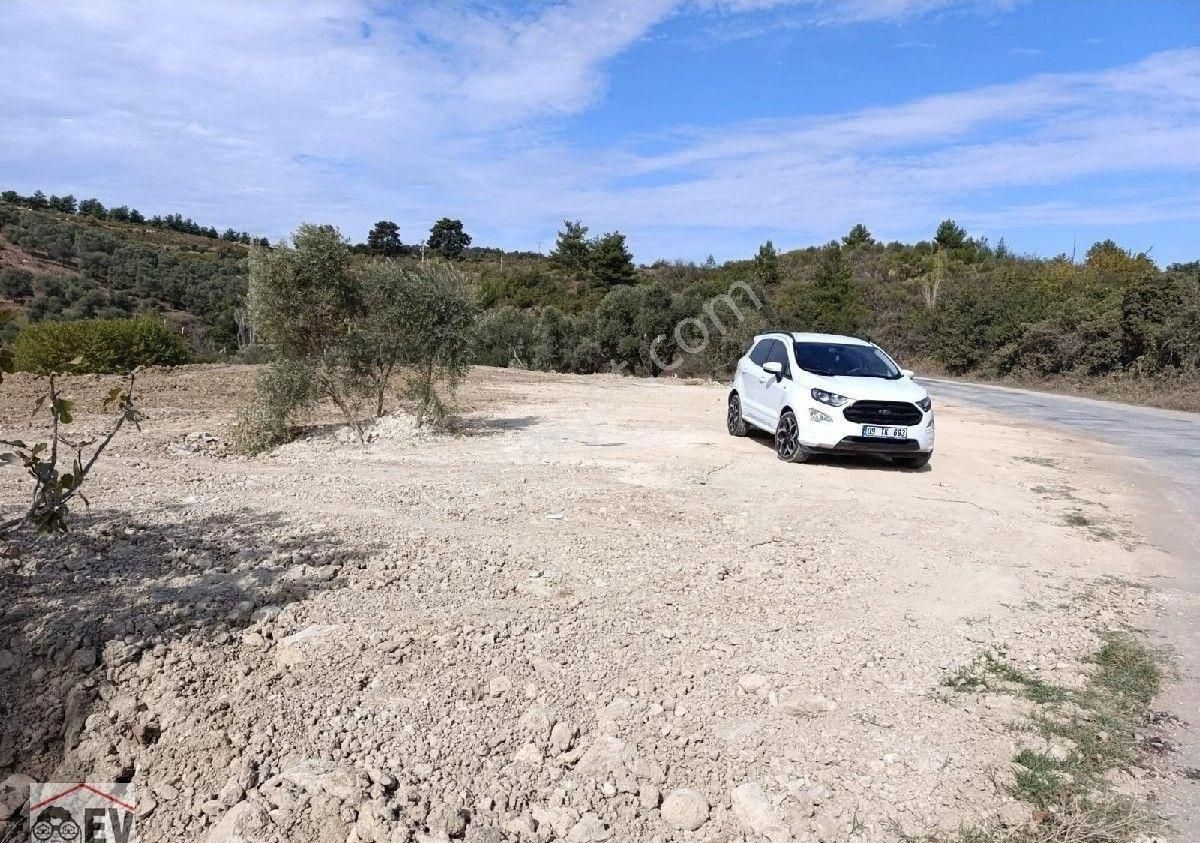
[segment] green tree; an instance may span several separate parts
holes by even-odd
[[[1145,253],[1135,254],[1122,248],[1111,239],[1107,240],[1093,244],[1086,253],[1085,264],[1103,275],[1120,276],[1133,276],[1153,272],[1156,267]]]
[[[539,369],[550,371],[568,371],[573,368],[573,354],[579,343],[580,337],[580,330],[574,319],[553,306],[548,306],[540,313],[534,337],[532,360],[533,366]]]
[[[841,247],[835,240],[823,248],[811,283],[793,282],[784,289],[779,304],[780,314],[795,330],[853,334],[860,330],[865,315],[860,293],[854,282],[852,269]]]
[[[625,236],[619,232],[610,232],[596,239],[591,246],[590,268],[591,274],[596,284],[603,288],[612,288],[617,286],[633,284],[636,279],[636,272],[631,254],[627,248]]]
[[[852,227],[850,231],[842,239],[842,243],[845,247],[852,248],[862,246],[873,245],[875,241],[870,232],[864,224],[858,223]]]
[[[315,386],[313,393],[332,401],[362,438],[361,407],[362,390],[350,339],[351,323],[362,310],[362,290],[352,271],[349,246],[338,230],[332,226],[305,224],[296,230],[291,244],[281,243],[271,249],[252,249],[249,268],[248,306],[258,338],[275,352],[276,358],[307,369]],[[287,416],[302,407],[279,408]]]
[[[381,220],[374,224],[367,238],[367,245],[372,253],[387,256],[395,256],[400,254],[403,248],[398,225],[390,220]]]
[[[103,204],[98,199],[90,198],[80,201],[78,211],[79,215],[102,219],[106,217],[107,213]]]
[[[386,391],[393,373],[399,367],[407,368],[406,394],[416,402],[418,426],[431,411],[439,418],[445,414],[446,406],[435,385],[441,380],[452,390],[465,370],[474,305],[464,277],[450,266],[432,261],[408,270],[392,260],[373,261],[359,274],[363,292],[363,310],[352,326],[350,358],[364,389],[374,397],[376,415],[383,414]]]
[[[529,368],[532,364],[534,347],[537,343],[538,319],[531,311],[507,305],[484,311],[476,321],[474,332],[474,363],[499,367]]]
[[[72,214],[76,213],[77,207],[77,203],[75,197],[71,195],[61,196],[51,195],[48,200],[49,209],[63,213]]]
[[[939,224],[934,239],[937,245],[946,249],[957,249],[965,246],[967,236],[965,230],[950,219],[946,219]]]
[[[637,372],[653,375],[659,374],[663,365],[669,363],[674,355],[674,325],[672,297],[662,286],[655,283],[635,286],[625,285],[616,286],[605,295],[595,312],[595,336],[602,354],[615,370]],[[659,337],[666,338],[656,343]]]
[[[464,275],[448,264],[431,262],[404,273],[394,301],[394,319],[381,330],[398,332],[403,338],[400,345],[401,357],[407,371],[405,395],[413,403],[418,428],[429,418],[440,422],[450,410],[444,393],[452,394],[468,367],[471,353],[470,335],[475,312],[474,297]]]
[[[460,257],[465,248],[470,245],[472,238],[464,231],[463,224],[459,219],[441,218],[431,228],[427,243],[429,248],[439,253],[448,260]]]
[[[591,251],[591,245],[587,238],[588,228],[577,221],[564,221],[564,228],[558,232],[554,249],[548,258],[555,267],[575,277],[580,277],[587,272]]]
[[[771,240],[767,240],[759,249],[754,259],[755,274],[761,283],[768,286],[774,286],[779,280],[778,254]]]

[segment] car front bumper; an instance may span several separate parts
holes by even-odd
[[[918,424],[906,427],[906,436],[902,438],[869,438],[862,435],[864,425],[847,421],[830,413],[828,407],[815,407],[818,411],[832,417],[832,421],[814,421],[806,417],[801,422],[801,442],[807,449],[826,452],[880,454],[910,454],[931,452],[934,447],[935,430],[933,411],[927,412]]]

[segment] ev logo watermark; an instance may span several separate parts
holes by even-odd
[[[134,820],[136,810],[133,785],[114,783],[32,783],[30,787],[29,827],[32,841],[41,843],[136,843]]]

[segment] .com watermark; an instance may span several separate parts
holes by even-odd
[[[749,283],[740,280],[732,283],[725,292],[714,296],[705,301],[701,307],[702,316],[688,317],[676,323],[671,333],[676,349],[686,355],[696,355],[705,351],[712,339],[714,331],[723,338],[729,335],[731,329],[718,313],[718,306],[723,305],[729,312],[725,319],[732,318],[734,325],[744,322],[747,317],[733,293],[741,291],[748,300],[755,314],[763,308],[763,300]],[[670,372],[682,365],[684,358],[677,354],[672,361],[663,361],[660,352],[661,345],[668,339],[668,334],[659,334],[649,343],[648,358],[663,372]],[[619,361],[610,359],[610,370],[615,374],[625,374],[630,364],[626,361]]]

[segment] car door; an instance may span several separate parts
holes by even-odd
[[[747,356],[740,361],[741,375],[741,396],[743,417],[756,425],[765,425],[764,417],[761,407],[763,388],[766,380],[771,378],[762,368],[762,364],[766,362],[775,339],[765,338],[758,341]]]
[[[780,414],[787,399],[787,390],[791,383],[793,369],[786,344],[776,339],[768,352],[767,362],[776,362],[780,364],[782,373],[779,379],[767,372],[762,373],[766,376],[761,382],[761,389],[759,401],[764,424],[772,430],[777,426]]]

